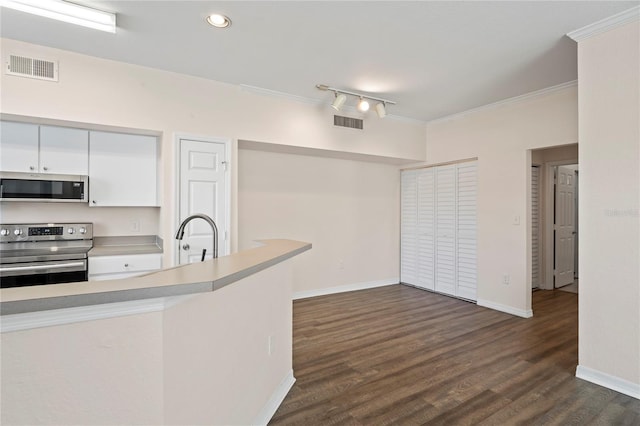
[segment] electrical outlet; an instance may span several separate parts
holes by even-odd
[[[502,281],[504,285],[509,285],[510,281],[510,277],[509,274],[503,274],[503,279]]]
[[[130,230],[133,232],[140,232],[140,220],[136,219],[130,222]]]
[[[343,260],[339,260],[338,263],[338,269],[343,270],[344,268],[344,262]]]

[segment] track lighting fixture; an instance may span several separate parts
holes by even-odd
[[[320,90],[334,92],[335,98],[331,105],[335,110],[339,111],[341,107],[345,104],[348,95],[356,97],[359,99],[357,106],[358,111],[365,112],[369,110],[370,106],[368,100],[376,101],[378,102],[375,107],[376,112],[379,118],[384,118],[386,115],[386,105],[395,105],[396,102],[349,91],[338,89],[323,84],[319,84],[315,86]]]
[[[357,109],[361,112],[365,112],[369,110],[369,103],[361,97],[360,98],[359,102],[358,100]]]
[[[346,100],[346,95],[341,93],[335,93],[335,98],[331,105],[336,111],[339,111],[341,107],[342,107]]]

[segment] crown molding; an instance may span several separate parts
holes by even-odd
[[[459,118],[474,113],[499,107],[509,104],[521,102],[530,99],[542,96],[572,87],[577,86],[578,80],[571,81],[552,86],[542,89],[502,100],[471,109],[432,120],[428,121],[427,124],[431,124]]]
[[[623,25],[640,19],[640,5],[632,8],[607,18],[601,20],[565,34],[570,38],[577,42],[581,41],[596,35],[606,32]]]

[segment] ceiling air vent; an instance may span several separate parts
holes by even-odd
[[[51,61],[15,55],[10,55],[7,63],[6,74],[50,81],[58,81],[58,65],[56,61]]]
[[[342,116],[334,115],[334,125],[363,130],[363,120],[361,119]]]

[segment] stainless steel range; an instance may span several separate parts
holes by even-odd
[[[0,224],[0,288],[62,283],[68,282],[87,281],[88,275],[88,268],[87,263],[88,251],[93,247],[93,227],[91,223],[61,223],[55,224]]]

